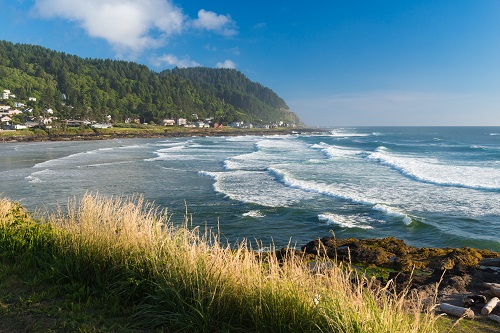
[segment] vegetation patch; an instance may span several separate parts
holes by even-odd
[[[245,243],[231,246],[220,242],[218,235],[188,227],[187,219],[181,227],[173,225],[165,211],[161,211],[139,198],[121,199],[87,195],[81,201],[69,203],[66,214],[32,218],[20,205],[4,199],[0,203],[0,258],[6,265],[1,274],[3,290],[15,290],[11,295],[4,292],[0,296],[0,307],[7,318],[38,316],[42,317],[31,331],[66,331],[96,332],[144,330],[200,332],[436,332],[434,315],[422,311],[421,303],[413,294],[396,294],[390,285],[383,288],[347,265],[338,266],[329,260],[318,262],[315,270],[301,257],[291,253],[280,261],[275,256],[253,252]],[[12,287],[20,280],[29,282],[33,286],[30,290]],[[35,272],[31,280],[21,272]]]

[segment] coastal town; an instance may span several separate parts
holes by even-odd
[[[28,97],[28,101],[21,101],[10,89],[6,89],[1,92],[0,111],[0,130],[5,131],[25,130],[34,128],[51,129],[59,126],[68,127],[89,127],[93,129],[104,129],[113,127],[113,123],[120,123],[120,121],[116,121],[109,115],[99,121],[94,119],[62,119],[58,117],[56,112],[51,108],[44,108],[36,114],[33,106],[37,101],[37,97]],[[228,124],[219,123],[215,119],[215,117],[201,118],[196,114],[192,114],[191,119],[183,118],[172,119],[168,118],[163,119],[160,125],[165,127],[176,126],[190,128],[222,128],[227,127],[234,128],[247,129],[258,128],[262,129],[285,128],[294,128],[298,125],[294,123],[286,123],[282,121],[266,123],[255,125],[249,122],[239,121],[235,121]],[[149,125],[145,122],[141,122],[141,118],[131,118],[129,117],[121,121],[126,124]],[[63,93],[62,100],[66,99]]]

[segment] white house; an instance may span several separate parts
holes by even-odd
[[[16,124],[12,124],[14,125],[11,125],[11,128],[15,130],[19,130],[26,129],[29,127],[25,125]]]
[[[0,118],[0,122],[3,123],[10,123],[12,119],[8,116],[3,116],[5,117]]]
[[[183,118],[178,118],[177,123],[177,125],[182,126],[187,124],[187,119]]]
[[[3,90],[2,97],[2,99],[9,99],[10,91],[11,90]]]
[[[104,123],[95,123],[97,124],[93,124],[92,123],[91,128],[96,129],[101,129],[112,128],[112,124],[106,123],[102,124]]]
[[[27,106],[23,103],[19,102],[14,102],[14,107],[18,108],[16,107],[22,107]]]
[[[176,122],[174,121],[176,120],[170,119],[163,119],[162,121],[162,125],[165,126],[174,126]]]
[[[55,113],[54,112],[51,108],[47,108],[49,109],[44,110],[44,113],[51,114]]]
[[[32,101],[36,102],[37,100],[38,99],[34,97],[30,97],[29,96],[28,101]]]
[[[6,111],[10,110],[10,106],[6,105],[0,105],[0,112],[2,111]]]
[[[52,118],[42,118],[39,120],[39,124],[41,125],[45,125],[52,124],[53,121]]]

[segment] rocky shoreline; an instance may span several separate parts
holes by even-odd
[[[74,134],[69,134],[65,133],[59,134],[46,134],[24,135],[20,134],[12,135],[4,135],[0,138],[0,142],[6,143],[13,142],[32,142],[55,141],[79,141],[104,140],[130,138],[171,138],[180,137],[203,136],[251,136],[278,135],[303,134],[318,134],[327,132],[329,131],[324,129],[302,128],[254,129],[220,129],[206,128],[204,129],[176,130],[166,130],[163,132],[143,130],[137,131],[123,131],[119,132],[102,130],[98,130],[91,132],[85,132]]]
[[[319,258],[326,258],[339,262],[349,263],[360,271],[376,278],[382,286],[390,280],[394,282],[397,292],[408,291],[416,294],[422,299],[433,305],[446,302],[457,306],[471,308],[476,315],[480,314],[484,303],[499,295],[492,291],[491,284],[500,284],[500,253],[492,251],[466,247],[462,248],[419,248],[407,245],[404,241],[391,237],[379,239],[339,239],[332,237],[324,237],[310,242],[294,252],[299,255],[313,262]],[[277,251],[278,260],[287,255],[288,251],[284,249]],[[496,306],[490,314],[500,316],[500,306]]]

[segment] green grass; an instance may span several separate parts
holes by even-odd
[[[181,227],[172,225],[167,212],[159,210],[139,197],[126,199],[86,195],[81,200],[70,203],[65,214],[32,218],[17,204],[5,199],[0,201],[0,258],[4,265],[1,275],[0,308],[3,314],[0,325],[26,311],[38,319],[32,331],[63,332],[100,332],[144,330],[183,332],[341,332],[349,333],[381,332],[437,332],[434,314],[421,312],[420,301],[408,294],[396,295],[390,285],[381,289],[349,266],[317,265],[323,269],[311,270],[310,265],[299,257],[291,255],[281,263],[274,256],[255,252],[244,243],[230,246],[220,242],[218,235],[198,228],[189,229],[187,218]],[[15,288],[19,280],[24,287]]]

